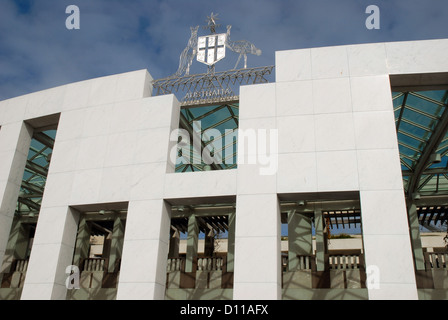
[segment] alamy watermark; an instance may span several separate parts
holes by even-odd
[[[380,269],[378,266],[374,265],[368,265],[366,268],[366,287],[369,289],[380,289]]]
[[[170,160],[173,165],[192,164],[200,165],[223,164],[229,165],[236,164],[248,164],[259,165],[259,175],[272,175],[276,173],[278,169],[278,129],[225,129],[224,135],[220,130],[214,128],[210,128],[203,131],[201,121],[194,121],[190,132],[184,129],[179,129],[173,130],[170,136],[170,142],[178,142],[170,149]],[[236,155],[234,149],[235,141],[237,141],[237,150]]]
[[[366,14],[370,14],[367,18],[365,22],[365,24],[366,28],[370,30],[375,29],[380,29],[380,10],[378,6],[374,5],[370,5],[366,8],[365,12]]]
[[[77,265],[69,265],[68,267],[67,265],[65,272],[68,276],[66,279],[66,288],[70,290],[75,289],[80,289],[80,271]]]
[[[73,29],[80,30],[80,8],[76,5],[68,5],[66,9],[65,13],[70,15],[66,18],[65,25],[68,30],[75,30]],[[380,8],[376,5],[370,5],[366,7],[365,13],[370,15],[366,18],[365,24],[366,28],[370,30],[375,29],[380,29]]]
[[[74,5],[70,5],[66,7],[66,14],[70,15],[66,18],[65,25],[68,30],[79,29],[80,29],[80,10],[78,6]]]

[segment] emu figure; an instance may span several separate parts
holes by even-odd
[[[235,69],[236,69],[241,59],[241,57],[244,57],[244,69],[248,68],[247,67],[247,55],[248,53],[253,54],[259,56],[263,52],[259,49],[255,47],[255,45],[245,40],[234,41],[230,40],[230,31],[232,26],[228,24],[227,28],[226,39],[226,47],[233,51],[240,54],[234,68]]]

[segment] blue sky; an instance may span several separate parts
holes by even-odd
[[[441,0],[236,0],[25,0],[0,0],[0,100],[77,81],[146,68],[154,78],[161,78],[172,74],[177,70],[180,53],[186,46],[190,33],[190,26],[205,25],[205,19],[212,12],[219,14],[219,21],[224,27],[220,31],[225,32],[225,25],[232,25],[231,40],[249,40],[263,51],[262,56],[249,56],[248,66],[274,65],[275,51],[293,49],[361,43],[448,38],[448,1]],[[69,31],[65,26],[66,15],[65,10],[68,5],[76,5],[80,8],[81,29]],[[380,30],[369,30],[365,27],[366,7],[373,4],[380,8]],[[227,58],[217,65],[217,70],[233,67],[238,57],[230,51]],[[205,72],[205,67],[195,62],[193,66],[193,72]]]

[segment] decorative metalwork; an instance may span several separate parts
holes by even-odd
[[[226,34],[212,34],[214,35],[203,36],[198,38],[197,57],[197,61],[205,64],[211,66],[213,65],[225,57]]]
[[[268,83],[266,76],[272,74],[273,66],[267,67],[262,67],[234,70],[212,73],[206,73],[181,77],[175,78],[170,77],[153,81],[153,89],[155,95],[159,95],[184,92],[184,96],[181,100],[182,105],[200,105],[233,101],[239,100],[238,90],[238,86],[243,85],[261,83]]]
[[[199,26],[191,27],[191,35],[186,48],[183,51],[180,56],[179,66],[177,72],[173,75],[170,78],[183,76],[181,75],[184,74],[188,75],[193,60],[197,53],[197,45],[198,39],[197,37]]]
[[[236,69],[241,59],[241,57],[244,57],[244,68],[247,68],[247,55],[248,53],[259,56],[262,52],[261,50],[255,47],[255,45],[246,40],[232,41],[230,39],[230,31],[232,26],[228,24],[227,28],[226,39],[226,46],[231,50],[237,53],[239,53],[239,56],[234,68],[235,69]]]
[[[211,34],[212,33],[216,33],[216,28],[221,26],[217,24],[216,23],[218,14],[216,14],[216,15],[212,12],[210,16],[208,16],[206,22],[209,24],[203,28],[208,29],[210,29]]]
[[[239,99],[238,93],[240,84],[251,84],[264,83],[268,82],[266,76],[272,73],[273,66],[253,68],[247,68],[247,54],[261,55],[261,50],[251,43],[245,40],[233,41],[230,38],[231,25],[228,25],[226,33],[217,34],[216,30],[221,26],[216,23],[218,14],[211,13],[211,15],[206,19],[207,25],[202,28],[210,31],[210,35],[198,36],[199,26],[191,27],[191,35],[186,47],[182,52],[179,59],[179,66],[176,73],[166,78],[155,80],[153,82],[154,95],[177,93],[185,94],[180,99],[182,105],[198,105],[211,104],[236,101]],[[215,72],[215,64],[226,57],[226,48],[234,52],[239,54],[235,67],[231,70],[222,72]],[[206,73],[194,75],[190,75],[190,69],[195,57],[197,61],[207,65],[208,69]],[[241,69],[237,69],[242,57],[244,62],[244,67]]]

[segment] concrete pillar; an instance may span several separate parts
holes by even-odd
[[[29,247],[30,237],[30,225],[22,222],[17,224],[17,235],[14,248],[14,257],[17,259],[22,260],[27,258],[28,251]]]
[[[169,141],[170,133],[179,126],[180,104],[173,95],[167,95],[144,100],[145,104],[144,109],[152,115],[157,115],[158,120],[156,126],[152,129],[148,129],[148,134],[144,134],[140,142],[146,147],[150,147],[151,153],[141,152],[136,153],[145,157],[136,173],[140,182],[132,187],[126,223],[126,231],[124,237],[123,252],[117,294],[117,300],[161,300],[165,298],[167,257],[168,257],[171,216],[171,206],[163,200],[163,193],[166,173],[175,173],[175,157],[171,158],[171,151],[175,149],[177,141]],[[148,176],[142,174],[142,169]]]
[[[315,219],[316,237],[316,263],[317,271],[325,271],[325,265],[326,243],[325,245],[326,240],[324,228],[324,222],[322,210],[321,208],[316,208],[314,215]]]
[[[235,213],[230,213],[228,216],[228,240],[227,261],[227,272],[232,272],[234,271],[234,267],[235,245]]]
[[[210,226],[205,235],[204,242],[204,256],[210,257],[213,256],[214,252],[215,240],[214,236],[214,232],[212,228]]]
[[[197,256],[198,246],[198,241],[199,229],[196,217],[193,213],[189,218],[188,225],[187,245],[186,260],[186,264],[185,271],[188,272],[193,272],[193,264],[194,260]]]
[[[15,217],[12,226],[3,262],[0,273],[9,273],[14,259],[26,259],[29,241],[29,226],[23,223],[19,217]]]
[[[393,300],[402,299],[409,300],[418,299],[412,244],[407,213],[403,190],[380,190],[376,191],[361,191],[361,211],[367,280],[366,284],[370,300],[382,299],[389,299]]]
[[[163,300],[165,296],[167,259],[168,255],[169,239],[171,216],[171,207],[161,199],[150,199],[152,200],[133,201],[129,203],[126,225],[126,231],[124,237],[123,252],[117,294],[117,300]]]
[[[3,260],[8,241],[21,184],[33,132],[32,128],[22,122],[18,122],[4,125],[0,128],[0,217],[0,265]]]
[[[40,213],[27,272],[21,298],[23,300],[65,300],[67,292],[66,281],[68,277],[66,273],[67,268],[73,264],[73,258],[80,214],[79,212],[72,208],[62,207],[54,207],[48,208],[42,207]]]
[[[168,257],[171,258],[178,258],[179,256],[179,250],[180,238],[180,234],[178,230],[174,230],[172,227],[170,230],[170,235],[169,252]]]
[[[251,300],[278,300],[282,298],[281,277],[282,273],[281,260],[281,223],[280,210],[277,194],[277,172],[279,168],[280,133],[277,127],[276,84],[270,83],[250,86],[241,86],[240,91],[240,99],[238,133],[238,165],[236,187],[237,200],[236,205],[235,254],[233,299],[238,300],[246,299]]]
[[[260,194],[256,195],[241,195],[237,196],[237,201],[235,247],[234,284],[233,299],[238,300],[242,300],[246,299],[253,300],[262,299],[273,300],[277,300],[281,299],[281,256],[280,240],[281,232],[280,209],[276,194]]]
[[[73,261],[73,265],[77,265],[80,269],[82,268],[81,263],[82,265],[83,260],[89,257],[90,239],[91,231],[90,226],[85,217],[86,216],[81,216],[78,228]]]
[[[298,213],[294,210],[288,212],[288,248],[289,246],[288,255],[288,271],[296,271],[299,265],[299,260],[296,255],[311,255],[313,247],[312,246],[312,227],[311,218],[307,215],[302,213]]]
[[[413,203],[408,206],[409,227],[412,247],[414,259],[416,270],[425,270],[424,259],[420,234],[418,217],[417,212],[417,206]]]
[[[125,222],[120,218],[118,214],[117,214],[114,220],[113,230],[109,255],[108,272],[114,272],[116,267],[117,260],[121,259],[124,239],[125,227]]]
[[[104,238],[102,254],[102,257],[109,257],[110,255],[111,249],[112,237],[112,233],[108,233],[107,236],[105,233]]]

